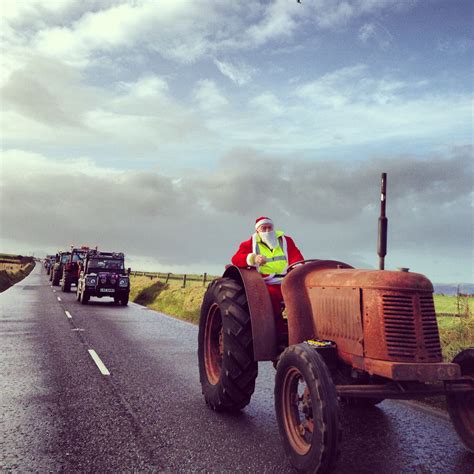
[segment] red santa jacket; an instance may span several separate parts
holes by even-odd
[[[234,255],[231,260],[232,264],[239,267],[245,267],[249,266],[247,260],[248,255],[253,253],[252,244],[252,236],[250,239],[241,243],[238,250]],[[287,244],[287,250],[288,266],[300,260],[304,260],[303,256],[291,237],[285,235],[286,240]]]

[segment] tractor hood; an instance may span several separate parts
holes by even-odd
[[[431,282],[424,275],[403,271],[372,270],[352,269],[315,269],[306,275],[305,282],[305,287],[348,287],[353,288],[376,289],[390,288],[395,291],[399,289],[408,290],[433,292],[433,287]]]

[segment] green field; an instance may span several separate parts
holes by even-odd
[[[16,255],[0,254],[0,293],[6,290],[16,283],[20,281],[28,275],[34,267],[35,265],[34,261],[32,257],[24,257]]]
[[[474,296],[452,296],[438,295],[434,294],[434,301],[435,307],[437,314],[445,314],[466,315],[471,314],[471,317],[474,309]]]

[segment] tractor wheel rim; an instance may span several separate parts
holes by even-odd
[[[313,413],[312,409],[311,394],[305,380],[298,368],[292,367],[286,374],[283,383],[283,401],[282,399],[284,425],[288,440],[293,450],[299,455],[306,455],[311,448],[314,429]]]
[[[204,358],[206,374],[210,384],[215,385],[219,382],[222,367],[223,349],[223,334],[221,313],[218,305],[215,302],[210,308],[206,320],[204,336],[204,341],[205,351]]]

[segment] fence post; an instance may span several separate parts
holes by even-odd
[[[204,273],[203,278],[203,286],[205,286],[207,278],[207,273]]]
[[[168,283],[171,273],[167,273],[167,275],[165,283],[166,285]]]
[[[186,274],[184,274],[183,277],[183,284],[182,288],[185,288],[186,286]]]

